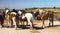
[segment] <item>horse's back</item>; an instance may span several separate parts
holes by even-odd
[[[30,13],[27,13],[24,15],[28,18],[32,18],[34,16]]]
[[[13,17],[17,17],[16,16],[15,14],[11,14],[10,13],[9,18],[11,21]]]

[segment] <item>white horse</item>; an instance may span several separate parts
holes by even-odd
[[[30,13],[25,13],[22,17],[22,19],[27,18],[28,23],[30,26],[31,29],[33,26],[33,15]],[[18,11],[18,14],[21,15],[23,13],[20,11]]]

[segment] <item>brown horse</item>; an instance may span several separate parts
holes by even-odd
[[[13,9],[12,11],[9,11],[9,9],[6,9],[5,16],[6,16],[6,20],[7,26],[9,23],[11,28],[13,24],[15,25],[15,29],[17,29],[17,24],[18,22],[17,17],[17,13],[14,11],[17,11]]]
[[[9,20],[11,20],[11,28],[13,24],[13,22],[12,18],[17,16],[14,14],[10,14],[9,16]]]
[[[42,20],[43,24],[42,26],[44,29],[44,24],[45,26],[44,22],[46,18],[46,12],[43,10],[37,9],[34,11],[34,15],[37,15],[33,17],[36,17],[41,20]]]
[[[43,29],[45,24],[44,25],[44,21],[48,18],[49,22],[49,26],[51,26],[51,23],[53,27],[53,16],[54,16],[52,11],[48,11],[47,15],[46,12],[42,13],[41,15],[41,19],[43,22]]]
[[[44,22],[46,18],[46,16],[45,12],[40,15],[42,16],[40,16],[43,23],[42,27],[44,28],[45,26]]]
[[[15,29],[17,29],[18,25],[19,21],[18,23],[17,14],[15,12],[11,12],[9,15],[8,19],[11,21],[11,28],[13,24],[15,25]]]

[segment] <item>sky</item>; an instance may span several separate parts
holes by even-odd
[[[58,7],[60,7],[60,0],[0,0],[0,8],[11,8],[22,9],[26,8],[39,7],[39,8],[42,7],[55,7],[53,6]]]

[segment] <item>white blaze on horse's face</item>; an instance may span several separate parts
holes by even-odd
[[[15,12],[11,12],[11,14],[15,14],[16,16],[16,13]]]
[[[6,13],[6,15],[9,10],[7,8]]]
[[[19,10],[18,13],[20,15],[23,13]]]

